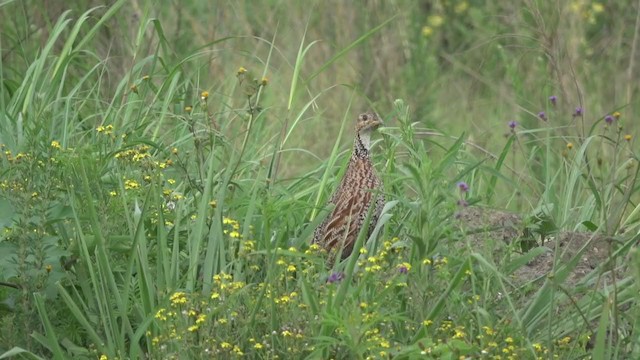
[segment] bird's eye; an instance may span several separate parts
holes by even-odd
[[[366,121],[368,120],[368,116],[367,114],[363,114],[362,117],[362,121]]]

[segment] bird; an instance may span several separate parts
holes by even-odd
[[[378,115],[372,112],[365,112],[358,116],[355,127],[355,136],[352,153],[345,173],[340,183],[331,197],[328,203],[336,205],[332,211],[315,230],[312,242],[323,248],[334,258],[341,250],[341,260],[347,258],[352,252],[360,231],[364,224],[370,207],[373,206],[367,237],[368,238],[375,227],[382,211],[385,201],[384,195],[382,194],[383,184],[376,172],[370,157],[372,133],[383,124]]]

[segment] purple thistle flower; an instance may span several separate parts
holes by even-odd
[[[462,181],[459,181],[456,186],[458,187],[461,193],[465,193],[468,192],[469,188],[468,184],[466,182]]]
[[[518,123],[514,120],[510,121],[508,123],[509,128],[513,130],[517,127]]]
[[[582,116],[583,115],[583,111],[584,111],[582,107],[579,106],[575,108],[575,111],[573,115],[574,117],[578,116]]]
[[[557,96],[553,95],[549,97],[549,100],[553,106],[556,106],[557,102]]]
[[[611,115],[606,115],[604,119],[607,125],[611,125],[614,122],[615,118]]]
[[[408,272],[408,268],[404,265],[402,265],[398,267],[398,269],[399,273],[403,274],[407,274]]]
[[[330,283],[336,283],[341,281],[344,277],[344,273],[342,272],[334,272],[327,278],[327,282]]]
[[[538,114],[538,116],[541,120],[546,121],[547,121],[546,114],[544,111],[540,111]]]

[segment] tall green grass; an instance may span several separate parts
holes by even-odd
[[[638,8],[587,2],[569,4],[457,2],[414,4],[379,2],[306,6],[287,2],[191,3],[172,5],[118,1],[107,7],[91,7],[81,1],[42,9],[27,1],[0,3],[3,18],[1,75],[0,268],[0,358],[340,358],[480,358],[496,356],[519,358],[633,358],[639,355],[635,322],[637,315],[638,160],[635,145],[635,56]],[[385,208],[370,240],[361,231],[354,256],[328,269],[323,251],[308,244],[314,229],[328,211],[323,205],[346,168],[354,116],[371,107],[386,120],[373,147],[375,165],[384,181]],[[606,259],[576,280],[573,276],[604,238]],[[551,259],[551,269],[539,277],[522,279],[520,273],[539,259]],[[523,218],[518,224],[491,223],[491,215],[504,212],[486,209],[507,209]],[[513,237],[501,240],[494,230],[511,226]],[[568,230],[582,232],[561,246],[558,241]]]

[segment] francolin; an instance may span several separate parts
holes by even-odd
[[[352,252],[359,233],[365,222],[370,207],[373,206],[367,237],[368,238],[375,227],[385,203],[384,197],[381,193],[383,189],[381,179],[377,176],[370,157],[371,135],[382,123],[377,114],[370,112],[359,114],[355,128],[356,133],[351,157],[345,174],[336,190],[328,202],[335,205],[333,211],[318,227],[315,231],[313,241],[328,251],[332,260],[341,251],[341,259],[348,257]]]

